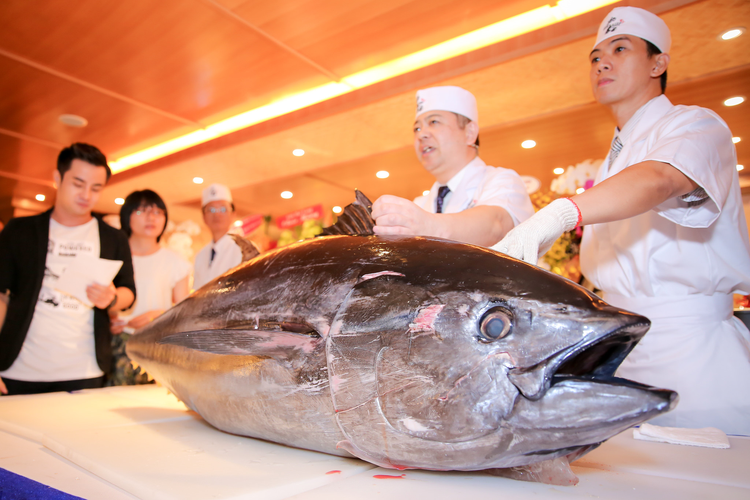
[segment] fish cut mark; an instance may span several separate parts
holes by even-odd
[[[409,323],[409,329],[406,333],[418,333],[427,332],[431,333],[435,332],[434,324],[445,305],[441,304],[437,305],[432,305],[421,309],[418,313],[413,323]]]
[[[392,271],[381,271],[381,272],[366,274],[360,277],[357,284],[373,279],[383,276],[390,276],[405,277],[405,275],[401,273]]]

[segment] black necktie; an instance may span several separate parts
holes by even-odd
[[[450,193],[450,188],[447,186],[440,186],[438,192],[436,202],[436,213],[442,213],[443,205],[445,197]]]
[[[216,255],[216,252],[214,248],[212,248],[211,251],[210,264],[213,261]]]

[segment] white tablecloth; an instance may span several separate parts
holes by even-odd
[[[205,499],[317,499],[354,498],[362,500],[378,498],[399,499],[514,498],[636,498],[640,500],[671,498],[750,498],[750,438],[730,437],[731,449],[720,450],[635,441],[630,430],[614,438],[572,465],[580,484],[567,487],[522,482],[475,473],[447,473],[383,470],[356,459],[345,459],[224,433],[211,427],[162,388],[154,386],[135,386],[43,395],[0,397],[0,467],[83,498]]]

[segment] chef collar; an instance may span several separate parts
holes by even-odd
[[[625,145],[636,126],[651,105],[653,103],[658,99],[663,96],[663,94],[652,99],[638,109],[635,114],[631,117],[621,131],[617,126],[615,130],[615,135],[619,137],[622,144]]]
[[[446,185],[449,187],[451,193],[456,192],[462,181],[469,167],[482,167],[487,165],[477,156],[449,180]],[[443,186],[443,184],[435,183],[439,186]]]

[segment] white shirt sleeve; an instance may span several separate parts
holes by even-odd
[[[179,282],[189,275],[191,270],[191,265],[175,252],[171,252],[172,256],[171,263],[170,287],[173,288]]]
[[[194,279],[193,288],[197,290],[207,283],[210,279],[208,275],[208,263],[211,247],[210,243],[201,249],[195,258],[194,267]]]
[[[427,210],[426,205],[428,197],[428,196],[421,195],[413,199],[413,201],[416,205],[425,210]]]
[[[709,197],[702,202],[689,202],[678,197],[668,200],[653,209],[660,215],[681,226],[693,228],[708,228],[719,216],[727,199],[736,171],[736,158],[735,149],[731,140],[731,133],[722,120],[705,109],[695,109],[688,112],[683,108],[681,113],[677,114],[648,136],[648,140],[654,145],[648,151],[643,161],[658,161],[672,165],[703,188]]]
[[[242,251],[240,247],[236,243],[232,242],[231,249],[230,265],[227,270],[231,269],[237,266],[242,263]]]
[[[515,171],[499,167],[490,167],[487,171],[481,192],[474,206],[497,206],[506,210],[511,215],[515,226],[524,221],[534,214],[534,209],[522,179]]]

